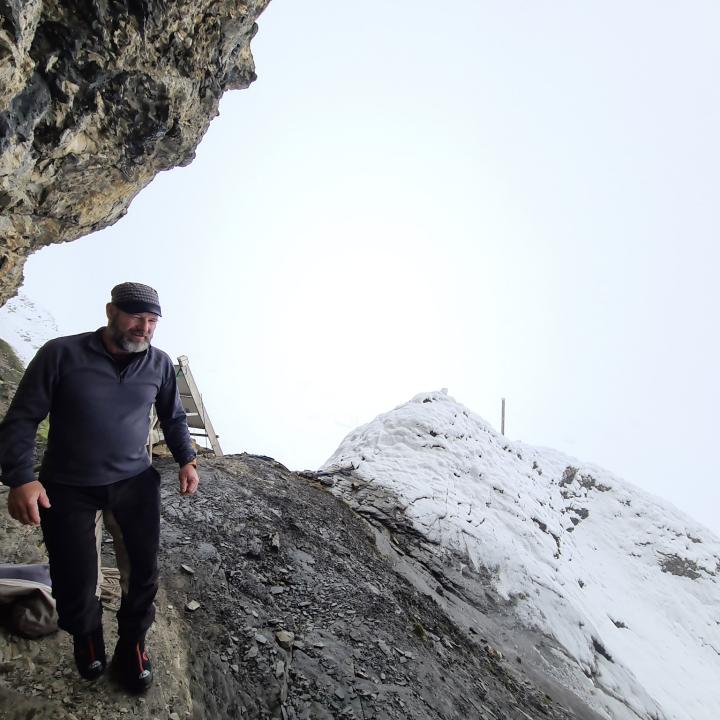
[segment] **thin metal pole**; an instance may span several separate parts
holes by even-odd
[[[506,402],[505,398],[502,398],[501,419],[501,434],[505,435],[505,422],[506,406]]]

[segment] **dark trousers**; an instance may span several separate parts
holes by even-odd
[[[96,520],[100,512],[112,519],[117,555],[123,554],[127,565],[120,608],[117,614],[119,638],[132,643],[142,638],[154,620],[154,601],[158,586],[159,523],[160,519],[159,474],[152,466],[138,476],[106,486],[83,487],[46,483],[45,488],[51,504],[51,509],[41,509],[41,525],[49,559],[53,595],[56,601],[60,627],[73,635],[87,634],[99,627],[102,621],[102,609],[96,593],[98,581],[98,558],[96,540]]]

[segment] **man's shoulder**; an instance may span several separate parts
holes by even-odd
[[[152,367],[159,369],[165,373],[174,373],[174,364],[170,356],[164,351],[153,345],[152,344],[148,350],[148,358]]]
[[[77,334],[57,337],[49,340],[39,349],[43,352],[55,352],[67,349],[85,347],[95,333],[93,332],[86,332]]]
[[[49,340],[46,344],[66,345],[83,344],[93,336],[98,331],[93,331],[89,332],[85,332],[71,335],[61,336]]]
[[[173,362],[169,354],[154,345],[150,345],[149,350],[151,357],[157,362],[168,363],[172,364]]]

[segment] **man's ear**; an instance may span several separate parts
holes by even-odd
[[[115,307],[112,303],[107,303],[106,306],[106,315],[109,322],[115,315],[117,311]]]

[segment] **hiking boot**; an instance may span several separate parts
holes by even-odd
[[[152,665],[149,659],[143,639],[131,645],[119,640],[114,653],[112,663],[112,671],[117,680],[130,692],[134,694],[139,694],[148,690],[153,682],[153,676]]]
[[[106,667],[106,654],[102,628],[101,626],[89,634],[73,636],[74,646],[74,657],[77,668],[82,677],[87,680],[95,680],[103,673]]]

